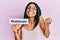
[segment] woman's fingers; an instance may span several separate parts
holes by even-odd
[[[22,24],[18,24],[16,25],[18,30],[20,28],[22,27]]]
[[[20,24],[14,24],[12,27],[13,31],[16,32],[17,32],[18,28],[19,30],[22,25]]]
[[[52,20],[51,18],[47,18],[46,20],[45,18],[45,22],[49,24],[51,24]]]
[[[13,25],[12,28],[14,32],[17,32],[17,29],[15,25]]]

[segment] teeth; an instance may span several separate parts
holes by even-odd
[[[32,12],[29,12],[29,14],[32,14]]]

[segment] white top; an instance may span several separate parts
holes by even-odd
[[[28,31],[23,28],[22,29],[22,40],[44,40],[46,39],[42,38],[42,34],[43,34],[41,29],[40,28],[38,24],[37,26],[34,30]]]

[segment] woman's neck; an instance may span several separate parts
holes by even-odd
[[[34,18],[29,18],[29,23],[32,23],[30,24],[34,23]]]

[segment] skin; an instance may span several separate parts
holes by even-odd
[[[37,13],[36,8],[34,4],[30,4],[28,7],[26,12],[28,17],[30,18],[28,18],[29,22],[28,25],[24,25],[23,28],[28,31],[31,31],[34,26],[34,18],[36,15],[36,11]],[[38,24],[42,31],[45,37],[48,38],[50,34],[49,25],[51,24],[52,20],[51,18],[46,18],[44,21],[44,19],[41,15],[39,19],[40,20]],[[16,40],[22,40],[21,36],[22,38],[22,30],[20,29],[22,25],[23,24],[15,24],[15,26],[14,24],[12,28],[15,34],[16,38]]]

